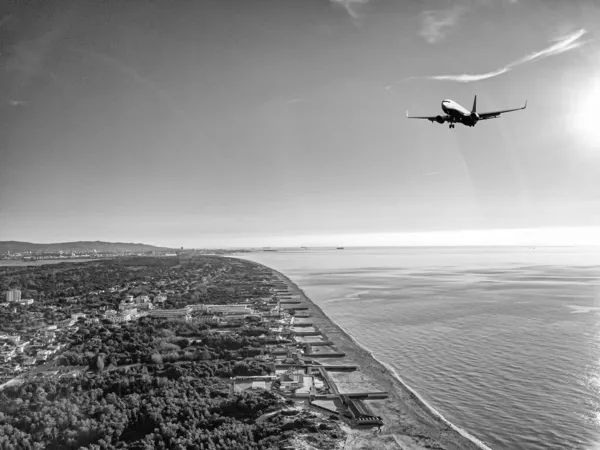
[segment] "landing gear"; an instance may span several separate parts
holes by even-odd
[[[450,129],[455,128],[455,124],[451,123],[450,122],[449,127]]]

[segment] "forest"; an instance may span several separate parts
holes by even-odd
[[[70,337],[71,343],[68,350],[62,353],[56,361],[62,365],[88,365],[94,370],[99,364],[104,368],[142,363],[150,364],[195,361],[219,361],[234,370],[219,369],[219,373],[226,377],[237,375],[259,375],[268,373],[268,365],[255,361],[248,362],[238,360],[263,354],[263,348],[255,334],[260,333],[268,333],[268,330],[258,327],[247,326],[235,331],[224,333],[211,332],[205,324],[173,321],[163,321],[147,318],[142,318],[137,321],[117,326],[109,325],[99,325],[81,328]],[[247,371],[241,369],[241,365],[249,367]],[[237,360],[237,366],[230,365]]]
[[[23,383],[0,390],[0,449],[79,449],[87,450],[136,449],[179,449],[200,450],[281,449],[301,435],[318,448],[338,448],[345,436],[336,419],[293,407],[294,402],[274,392],[263,390],[232,392],[230,378],[236,376],[261,376],[273,373],[275,367],[261,358],[265,351],[265,344],[275,340],[268,326],[249,318],[226,329],[217,330],[200,321],[184,322],[143,317],[136,321],[119,324],[106,323],[85,324],[79,318],[78,326],[64,336],[67,348],[56,355],[53,365],[87,367],[87,371],[60,377],[29,378]],[[29,307],[16,306],[0,313],[0,330],[22,332],[61,320],[78,311],[89,314],[102,308],[116,308],[123,296],[170,292],[166,307],[179,307],[193,300],[220,304],[268,295],[269,287],[264,269],[247,262],[202,256],[184,265],[171,258],[139,258],[53,266],[0,268],[0,289],[18,288],[37,301]]]
[[[284,420],[284,416],[275,415],[272,419],[256,423],[256,419],[263,414],[283,408],[286,404],[285,400],[265,390],[230,394],[227,383],[214,376],[198,378],[192,374],[184,375],[170,367],[150,374],[146,366],[130,368],[127,372],[111,371],[73,379],[62,378],[56,382],[29,383],[20,387],[5,390],[0,393],[0,449],[123,449],[198,449],[215,450],[238,449],[278,449],[297,432],[316,433],[321,440],[333,442],[343,436],[332,421],[320,423],[313,417]]]

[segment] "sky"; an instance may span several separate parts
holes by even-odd
[[[43,242],[99,240],[191,247],[298,245],[363,245],[404,236],[402,243],[424,233],[450,243],[467,231],[480,243],[482,231],[490,243],[516,228],[531,237],[539,229],[550,244],[574,233],[592,238],[600,223],[600,129],[596,119],[600,105],[600,2],[587,0],[127,0],[90,1],[40,0],[0,6],[0,240]],[[519,107],[528,101],[527,108],[468,128],[406,119],[406,111],[418,115],[441,115],[441,100],[451,98],[469,109],[476,93],[479,112]]]

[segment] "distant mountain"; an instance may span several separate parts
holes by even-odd
[[[0,254],[11,252],[12,253],[35,252],[92,252],[95,250],[98,252],[138,252],[175,250],[167,247],[158,247],[150,245],[138,243],[116,243],[97,241],[83,241],[59,243],[34,243],[14,241],[0,241]]]

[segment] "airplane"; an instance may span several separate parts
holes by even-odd
[[[442,101],[441,107],[446,115],[428,116],[409,116],[408,109],[406,113],[407,118],[416,119],[424,119],[441,124],[445,122],[449,122],[449,128],[455,128],[455,123],[461,123],[466,126],[473,127],[481,120],[485,120],[494,118],[498,118],[501,114],[514,111],[522,110],[527,107],[527,100],[523,107],[511,109],[479,113],[476,112],[477,106],[477,97],[475,94],[472,110],[469,111],[453,100],[447,99]]]

